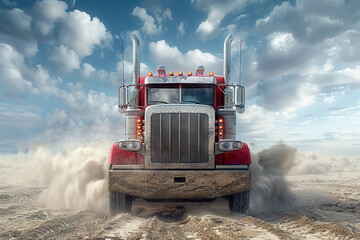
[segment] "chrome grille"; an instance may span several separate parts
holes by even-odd
[[[205,163],[209,161],[209,116],[205,113],[153,113],[151,116],[151,163]]]

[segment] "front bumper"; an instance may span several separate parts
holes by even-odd
[[[212,199],[226,196],[245,191],[249,191],[251,187],[251,174],[249,170],[235,170],[232,169],[228,170],[109,170],[109,190],[123,193],[131,196],[148,199]]]

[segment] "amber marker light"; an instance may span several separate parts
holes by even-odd
[[[178,75],[180,76],[183,76],[183,72],[181,71],[180,70]]]
[[[170,72],[169,73],[170,76],[174,76],[174,74],[172,71]]]
[[[190,70],[188,73],[188,76],[192,76],[192,72]]]
[[[141,131],[138,131],[137,134],[139,136],[142,134]]]
[[[223,128],[222,124],[221,126],[220,124],[219,129],[222,130]]]
[[[219,120],[220,125],[221,124],[223,123],[223,119],[221,117]]]
[[[221,131],[219,131],[219,136],[222,136],[223,134],[223,132]]]
[[[213,76],[214,75],[212,71],[211,73],[210,71],[209,76]]]
[[[152,72],[148,72],[148,76],[153,76]]]
[[[137,123],[141,123],[141,119],[137,119]]]

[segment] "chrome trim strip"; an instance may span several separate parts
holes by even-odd
[[[237,170],[235,169],[244,170],[248,170],[250,169],[249,165],[216,165],[216,169],[230,169]]]
[[[160,136],[160,142],[162,142],[162,137],[161,139],[162,133],[162,114],[159,115],[159,120],[160,128],[159,126],[160,132],[159,138]],[[160,164],[162,161],[162,154],[161,156],[162,148],[162,144],[159,144],[160,148]],[[151,126],[151,122],[148,123],[150,123],[148,127],[150,130]]]
[[[197,122],[198,120],[197,124],[198,123],[197,129],[198,127],[197,131],[198,130],[197,136],[198,140],[197,138],[198,142],[197,141],[198,146],[198,159],[200,159],[200,115],[198,112],[197,117]]]
[[[171,115],[172,114],[168,113],[169,117],[168,115],[169,121],[169,149],[168,147],[169,151],[168,149],[169,153],[169,156],[173,155],[172,154],[171,150],[172,148],[171,133],[172,132],[171,125],[171,121],[172,123],[171,119]]]
[[[178,113],[179,123],[179,127],[178,125],[179,129],[179,137],[178,141],[180,144],[181,140],[181,126],[180,128],[181,124],[181,117],[180,119],[181,114],[179,113]],[[182,161],[180,160],[181,158],[181,146],[182,145],[178,144],[179,148],[179,154],[178,158],[179,156],[179,161]]]
[[[143,169],[146,167],[143,165],[112,165],[111,171],[112,170],[128,170]]]
[[[173,84],[182,83],[201,84],[216,84],[216,78],[214,77],[208,77],[190,76],[154,76],[150,77],[146,77],[145,80],[145,84]]]
[[[188,114],[188,155],[190,159],[191,162],[191,116],[192,115]]]

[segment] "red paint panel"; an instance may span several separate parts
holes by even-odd
[[[145,157],[143,155],[137,154],[136,155],[136,165],[145,165]]]
[[[224,163],[224,154],[218,154],[220,155],[216,155],[215,158],[215,165],[223,165]]]
[[[250,165],[251,163],[251,157],[249,148],[247,144],[245,143],[243,143],[243,145],[242,149],[237,150],[229,152],[224,153],[224,165]]]
[[[139,154],[134,152],[128,151],[121,149],[118,148],[118,143],[114,143],[110,151],[109,159],[109,163],[112,165],[144,165],[145,161],[143,156]]]

